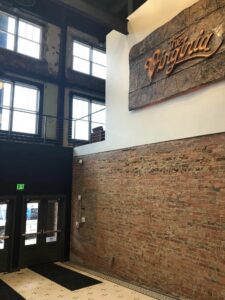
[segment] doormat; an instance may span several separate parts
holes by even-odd
[[[26,299],[19,294],[12,288],[8,285],[2,280],[0,280],[0,299],[9,300],[24,300]]]
[[[66,288],[72,291],[88,287],[94,285],[102,283],[102,282],[92,278],[66,268],[60,266],[53,263],[47,263],[49,264],[44,264],[30,267],[31,270]]]

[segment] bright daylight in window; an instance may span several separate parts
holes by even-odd
[[[38,130],[38,118],[37,114],[39,111],[39,96],[40,92],[36,87],[25,85],[21,83],[15,83],[3,81],[0,81],[0,130],[32,134],[37,134]]]
[[[41,52],[41,40],[42,30],[40,26],[31,23],[26,21],[7,14],[0,11],[0,47],[20,53],[40,60]]]
[[[104,79],[106,79],[106,56],[105,52],[102,51],[91,47],[91,46],[75,41],[74,40],[73,47],[73,70],[74,70],[97,77]]]
[[[105,130],[105,105],[93,100],[91,101],[88,99],[81,98],[73,96],[72,111],[72,139],[78,140],[82,140],[86,141],[90,140],[90,136],[93,132],[93,129],[97,128],[102,127],[102,130]]]

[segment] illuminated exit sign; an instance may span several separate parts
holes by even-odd
[[[17,191],[24,191],[25,189],[25,184],[20,184],[22,183],[16,185]]]

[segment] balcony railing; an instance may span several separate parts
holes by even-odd
[[[53,144],[62,144],[65,146],[77,146],[102,141],[105,139],[105,123],[97,121],[94,116],[105,109],[96,112],[78,119],[66,118],[59,118],[56,116],[45,114],[40,114],[35,112],[22,109],[11,108],[3,106],[0,106],[0,139],[15,140],[40,143]]]
[[[81,145],[89,143],[99,142],[105,140],[105,123],[99,118],[100,114],[105,112],[105,108],[103,108],[91,114],[86,115],[76,119],[72,119],[72,125],[71,132],[72,134],[70,138],[75,141],[76,146],[77,145]],[[99,117],[97,118],[95,117],[97,116]]]

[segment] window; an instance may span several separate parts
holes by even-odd
[[[73,43],[73,70],[77,71],[97,77],[104,79],[106,79],[106,56],[105,52],[102,51],[94,48],[88,45],[75,41]]]
[[[98,132],[105,132],[105,105],[97,101],[89,99],[81,98],[73,95],[72,104],[72,139],[84,141],[91,141],[94,133],[98,130]],[[99,136],[101,137],[100,141],[104,139],[103,136]]]
[[[38,224],[39,206],[39,202],[31,202],[26,204],[26,218],[25,235],[26,233],[25,242],[25,246],[33,245],[37,244],[37,240]]]
[[[37,134],[38,130],[38,119],[37,114],[39,111],[39,98],[40,93],[37,87],[25,85],[21,83],[5,81],[0,81],[0,130],[17,132],[20,133]]]
[[[0,47],[14,51],[40,60],[41,52],[41,40],[42,30],[40,26],[33,24],[29,22],[2,12],[0,12]]]

